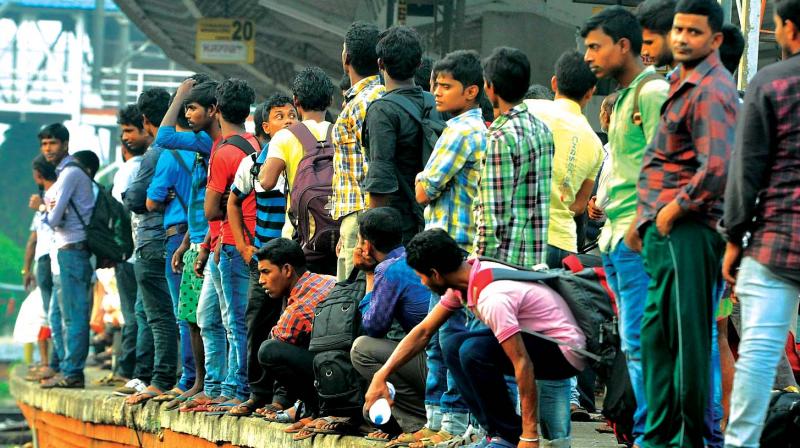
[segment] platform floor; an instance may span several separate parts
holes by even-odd
[[[257,418],[238,418],[227,416],[210,416],[200,413],[180,413],[176,411],[162,411],[159,403],[148,403],[143,406],[125,406],[123,398],[113,396],[109,387],[89,386],[84,390],[43,390],[35,384],[23,380],[24,369],[18,368],[10,377],[11,391],[39,441],[39,447],[76,448],[178,447],[183,448],[240,447],[307,447],[326,448],[351,447],[355,448],[382,447],[383,443],[371,442],[359,437],[319,436],[300,442],[291,441],[291,436],[280,431],[287,425],[267,422]],[[598,433],[595,429],[599,423],[573,423],[573,448],[617,448],[613,435]],[[88,383],[108,372],[87,368]]]

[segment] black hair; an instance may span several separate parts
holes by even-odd
[[[216,92],[219,85],[217,81],[210,80],[195,85],[191,90],[184,100],[184,104],[187,105],[195,103],[206,109],[217,104]]]
[[[415,72],[414,77],[415,84],[420,87],[425,91],[431,91],[431,79],[433,71],[433,67],[437,64],[433,58],[427,56],[423,56],[419,66]]]
[[[543,85],[539,84],[531,84],[525,94],[523,99],[546,100],[554,100],[554,92],[549,88]]]
[[[796,28],[800,29],[800,0],[778,0],[775,5],[774,10],[778,17],[785,21],[790,21],[794,24]]]
[[[574,50],[565,52],[560,56],[555,65],[555,74],[557,82],[557,88],[559,93],[577,102],[581,100],[586,94],[594,88],[597,83],[597,79],[585,61],[582,54]]]
[[[345,73],[340,80],[338,86],[340,91],[345,92],[350,89],[351,85],[351,82],[349,76]]]
[[[57,175],[56,171],[55,166],[50,163],[40,154],[35,157],[32,162],[32,169],[38,172],[40,176],[46,180],[51,181],[57,180]]]
[[[398,211],[389,207],[379,207],[367,211],[358,217],[359,235],[365,240],[370,242],[379,252],[388,253],[402,244],[402,217]]]
[[[273,108],[288,105],[294,107],[292,99],[288,96],[284,94],[280,93],[275,93],[266,99],[264,103],[264,107],[263,116],[264,121],[268,121],[269,114]]]
[[[666,35],[671,31],[675,12],[676,0],[646,0],[638,6],[635,11],[636,17],[641,27],[657,34]]]
[[[90,177],[94,178],[100,166],[100,161],[97,155],[93,151],[89,150],[82,150],[72,154],[73,158],[77,160],[89,173]]]
[[[516,102],[522,100],[526,91],[530,78],[531,69],[528,57],[519,49],[508,47],[496,47],[483,64],[484,77],[493,88],[495,93],[506,102]]]
[[[486,95],[485,92],[481,92],[478,98],[478,102],[482,113],[482,117],[485,122],[493,122],[495,118],[494,115],[494,110],[493,106],[491,102]]]
[[[261,104],[257,105],[253,113],[254,127],[254,132],[255,136],[264,138],[268,136],[263,129],[263,122],[269,117],[264,114],[266,103]]]
[[[349,58],[349,64],[355,71],[359,75],[363,77],[378,74],[378,68],[376,50],[376,46],[380,32],[379,28],[374,24],[361,21],[358,21],[351,24],[345,36],[345,49],[346,53]]]
[[[638,56],[640,54],[642,45],[642,28],[635,16],[632,13],[620,6],[612,6],[594,15],[586,21],[580,31],[581,37],[585,38],[592,31],[599,29],[605,34],[611,37],[615,43],[624,38],[630,42],[631,49],[634,54]]]
[[[723,42],[719,48],[720,58],[722,63],[731,74],[735,72],[739,66],[744,51],[745,45],[744,37],[740,29],[737,26],[727,23],[722,26]]]
[[[616,102],[619,96],[619,91],[615,91],[608,94],[603,100],[601,104],[601,110],[605,111],[610,116],[613,112]]]
[[[675,13],[698,15],[707,17],[708,23],[712,32],[718,32],[722,31],[724,19],[724,12],[720,4],[715,0],[681,0],[676,4]]]
[[[457,271],[464,260],[463,251],[449,234],[443,230],[437,228],[423,231],[412,238],[406,247],[407,263],[413,270],[429,276],[435,269],[439,274],[444,275]]]
[[[255,101],[255,92],[245,80],[236,78],[225,79],[216,89],[217,104],[218,108],[224,120],[233,124],[241,124],[245,122],[250,112],[250,107]]]
[[[448,73],[455,80],[461,83],[464,89],[470,86],[474,85],[478,87],[479,96],[483,90],[483,71],[478,53],[472,50],[457,50],[447,54],[443,59],[437,61],[432,70],[435,74]]]
[[[184,129],[191,129],[191,125],[185,115],[185,105],[181,105],[181,109],[176,118],[176,122],[178,126]],[[174,101],[177,91],[171,95],[170,100],[170,105]]]
[[[54,123],[49,125],[44,126],[39,132],[37,136],[39,140],[46,139],[54,139],[58,140],[63,143],[69,141],[69,132],[67,128],[61,123]]]
[[[155,87],[157,88],[150,88],[141,93],[137,102],[138,107],[143,116],[155,126],[160,126],[161,122],[169,107],[170,99],[169,93],[163,88]]]
[[[288,264],[292,266],[297,271],[304,271],[306,268],[306,257],[300,245],[295,241],[285,238],[277,238],[269,241],[262,246],[255,254],[258,261],[268,261],[274,265],[281,266]]]
[[[324,111],[331,105],[334,88],[333,83],[324,71],[318,67],[306,67],[295,76],[292,86],[292,92],[296,99],[298,105],[305,110],[312,111]]]
[[[205,73],[195,73],[187,78],[187,79],[191,79],[195,81],[195,85],[199,85],[200,84],[208,81],[212,81],[213,79],[212,77]]]
[[[382,32],[379,36],[379,40],[376,46],[376,56],[383,61],[384,68],[389,77],[396,80],[407,80],[413,78],[417,69],[421,63],[422,53],[422,46],[419,34],[412,28],[405,26],[394,26]]]
[[[122,125],[130,125],[135,127],[139,129],[139,130],[143,130],[143,120],[141,112],[136,104],[129,104],[118,111],[117,120],[117,124]]]

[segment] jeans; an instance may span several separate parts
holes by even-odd
[[[136,346],[136,358],[133,378],[137,378],[146,383],[150,383],[152,378],[154,359],[154,345],[153,334],[144,309],[142,288],[139,285],[137,280],[137,291],[135,304],[134,308],[137,327]],[[136,269],[136,264],[134,264],[134,274]]]
[[[63,358],[63,348],[61,316],[57,306],[52,306],[55,292],[54,288],[55,280],[51,267],[51,259],[48,254],[39,258],[36,263],[36,280],[42,296],[43,307],[45,312],[46,319],[51,330],[51,337],[53,345],[53,349],[50,354],[49,365],[54,371],[59,371],[61,359]],[[54,315],[51,318],[51,311]]]
[[[736,291],[741,307],[741,337],[731,400],[730,418],[725,437],[725,447],[758,447],[768,407],[777,366],[784,349],[788,333],[797,314],[800,288],[775,274],[767,267],[746,256],[741,263],[736,285]]]
[[[250,394],[247,371],[247,338],[246,317],[247,297],[249,278],[249,267],[242,259],[235,247],[227,244],[223,244],[219,265],[221,279],[223,300],[219,303],[227,334],[229,347],[227,376],[222,387],[222,394],[227,397],[242,400],[247,400]]]
[[[508,392],[505,375],[514,375],[514,367],[490,329],[455,334],[446,342],[444,353],[445,363],[455,379],[459,391],[480,424],[491,437],[498,436],[516,445],[522,432],[522,421]],[[542,437],[558,442],[554,446],[568,446],[570,435],[569,379],[579,372],[567,362],[556,344],[528,334],[522,334],[523,341],[536,371],[540,415],[551,416],[550,421],[556,423],[555,428],[541,419]]]
[[[133,375],[136,363],[136,350],[137,334],[138,330],[136,318],[135,307],[137,296],[137,288],[133,264],[126,262],[120,262],[115,267],[115,274],[118,292],[120,299],[120,308],[124,320],[124,324],[121,330],[121,342],[116,364],[116,374],[124,378],[133,378]]]
[[[205,354],[205,364],[206,374],[204,380],[204,392],[207,397],[217,398],[222,392],[222,383],[227,373],[227,339],[220,309],[221,293],[221,282],[218,267],[214,260],[214,254],[211,252],[203,272],[204,280],[197,308],[197,321],[203,342]]]
[[[287,397],[274,397],[275,376],[268,370],[264,369],[259,361],[259,355],[263,342],[269,339],[271,329],[275,326],[285,306],[285,300],[271,298],[258,282],[259,273],[256,260],[252,260],[249,264],[249,275],[248,302],[246,312],[248,364],[248,379],[250,387],[251,398],[259,404],[263,402],[279,402],[287,407],[292,405]]]
[[[182,274],[173,271],[171,262],[173,255],[183,241],[184,233],[179,233],[166,239],[166,255],[165,274],[173,306],[173,313],[176,318],[179,332],[182,374],[176,386],[182,390],[187,390],[194,385],[196,373],[195,361],[193,355],[191,347],[191,339],[188,321],[178,319],[178,307],[180,295],[180,287]]]
[[[178,350],[178,334],[175,316],[167,282],[165,276],[165,258],[163,249],[145,248],[138,250],[135,271],[139,287],[142,292],[142,303],[153,338],[153,347],[154,357],[151,384],[160,390],[167,391],[175,385],[176,381]]]
[[[84,380],[83,371],[88,353],[90,332],[89,324],[92,302],[89,295],[92,272],[89,261],[90,255],[87,250],[63,250],[59,249],[57,255],[57,261],[59,265],[60,274],[55,285],[57,292],[57,307],[60,311],[62,324],[61,334],[63,339],[64,355],[61,361],[61,371],[66,377]]]
[[[36,260],[35,272],[34,272],[37,284],[41,294],[45,315],[48,315],[53,293],[53,277],[51,267],[50,255],[45,255]]]
[[[574,255],[574,253],[559,248],[548,244],[546,251],[546,263],[551,269],[562,268],[563,266],[563,259],[570,255]]]
[[[426,382],[425,404],[427,417],[427,428],[438,431],[442,429],[452,434],[464,434],[468,425],[468,416],[469,410],[456,387],[454,379],[445,366],[442,353],[442,343],[450,336],[459,332],[466,331],[465,320],[465,310],[461,309],[453,315],[432,337],[426,349],[428,372]],[[429,310],[433,309],[440,299],[439,295],[431,293]]]
[[[641,359],[641,326],[644,313],[649,278],[644,268],[644,263],[641,255],[630,250],[623,241],[619,241],[616,247],[608,253],[602,254],[603,266],[610,286],[616,297],[619,310],[619,326],[621,341],[621,347],[626,356],[628,371],[637,405],[634,415],[634,426],[632,431],[636,444],[641,446],[645,428],[647,408]]]

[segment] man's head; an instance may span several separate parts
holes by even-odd
[[[427,56],[423,56],[419,66],[415,72],[414,79],[415,85],[420,86],[425,91],[433,93],[433,89],[435,85],[435,79],[436,75],[433,70],[435,63],[434,59]]]
[[[35,157],[32,162],[33,179],[38,186],[44,188],[46,183],[54,183],[57,179],[57,175],[55,170],[55,166],[47,161],[44,156],[40,154]]]
[[[560,56],[555,65],[555,75],[552,79],[551,83],[553,88],[559,96],[563,96],[578,103],[583,107],[591,98],[594,93],[595,87],[597,83],[597,78],[592,72],[587,63],[583,60],[583,55],[576,51],[567,51]]]
[[[119,110],[117,122],[120,126],[121,130],[121,140],[129,153],[133,155],[143,155],[152,142],[153,138],[144,129],[142,114],[136,104],[130,104]]]
[[[642,41],[641,56],[643,61],[646,65],[665,66],[671,66],[673,62],[672,52],[669,40],[669,35],[672,28],[676,0],[646,0],[637,7],[636,16],[642,28]]]
[[[448,54],[441,60],[436,63],[433,70],[436,74],[434,89],[436,108],[439,112],[445,112],[459,114],[476,106],[479,97],[482,93],[483,81],[481,62],[477,52],[470,50],[458,50]]]
[[[203,130],[208,130],[211,126],[216,125],[218,112],[217,106],[216,92],[219,84],[214,80],[200,83],[194,86],[184,100],[185,110],[185,115],[192,129],[196,132]]]
[[[345,73],[340,80],[338,87],[341,92],[343,97],[344,97],[346,92],[351,88],[351,82],[349,76]]]
[[[694,68],[710,54],[719,48],[723,40],[722,30],[724,15],[722,8],[716,0],[680,0],[676,7],[671,36],[671,45],[674,58],[677,63],[681,63],[686,68]]]
[[[380,32],[379,28],[375,25],[367,22],[358,21],[352,23],[345,36],[342,54],[342,62],[344,71],[347,75],[351,70],[357,75],[361,77],[366,77],[378,74],[378,68],[376,50],[376,46]]]
[[[359,234],[357,244],[354,253],[354,265],[359,269],[368,271],[374,269],[374,265],[384,260],[387,254],[402,244],[402,217],[395,209],[388,207],[380,207],[369,210],[358,217]]]
[[[250,107],[255,101],[255,92],[244,79],[230,78],[222,82],[217,88],[216,92],[217,108],[219,112],[218,118],[232,125],[243,126],[250,112]]]
[[[722,28],[723,37],[723,41],[719,48],[720,58],[727,70],[732,74],[737,70],[744,52],[745,43],[743,34],[737,26],[729,23],[725,23]]]
[[[264,102],[262,110],[262,115],[263,123],[260,125],[262,129],[270,138],[281,129],[287,128],[298,121],[298,115],[291,98],[283,94],[275,93]]]
[[[176,127],[180,130],[192,130],[191,126],[186,117],[185,112],[185,106],[181,105],[183,106],[181,110],[178,114],[176,118]],[[170,105],[174,101],[177,93],[177,91],[171,95],[170,100]]]
[[[775,24],[775,34],[776,40],[782,50],[784,57],[788,57],[800,51],[800,0],[778,0],[775,6],[774,20]]]
[[[524,99],[554,100],[554,92],[549,88],[543,85],[539,84],[531,84],[525,94]]]
[[[294,97],[294,103],[300,113],[307,111],[323,112],[331,105],[334,88],[333,83],[324,71],[318,67],[306,67],[295,76],[292,86],[292,93]]]
[[[599,116],[599,120],[601,128],[604,132],[608,132],[610,125],[611,117],[613,113],[614,107],[619,95],[618,92],[613,92],[606,96],[603,101],[600,108]]]
[[[38,134],[38,138],[40,142],[40,149],[41,153],[48,162],[56,166],[66,157],[69,151],[69,131],[62,123],[55,123],[43,127]]]
[[[376,53],[379,68],[388,77],[397,81],[407,81],[413,78],[421,62],[422,48],[421,40],[417,32],[412,28],[405,26],[394,26],[380,33],[376,47]]]
[[[583,37],[586,48],[584,59],[598,78],[617,78],[633,60],[639,59],[642,46],[642,30],[635,16],[630,12],[619,6],[613,6],[602,11],[588,19],[579,33]]]
[[[84,150],[73,153],[73,156],[82,166],[90,177],[94,178],[100,166],[100,161],[97,155],[93,151],[89,150]]]
[[[421,279],[422,283],[435,293],[443,295],[449,288],[455,286],[446,277],[450,274],[455,273],[461,266],[464,260],[463,252],[453,238],[441,229],[430,229],[417,234],[408,244],[406,248],[408,265],[417,272]]]
[[[298,278],[306,271],[306,260],[303,250],[297,242],[284,238],[278,238],[269,241],[255,253],[258,262],[259,276],[259,283],[271,298],[278,299],[287,297],[296,283]]]
[[[485,60],[483,64],[484,86],[487,96],[493,105],[498,105],[498,98],[508,103],[517,103],[523,99],[530,81],[530,63],[526,55],[519,49],[508,47],[497,47]]]
[[[137,105],[143,117],[143,123],[144,129],[150,136],[155,137],[158,129],[165,114],[169,107],[170,101],[170,95],[164,88],[151,88],[141,93],[138,99]]]

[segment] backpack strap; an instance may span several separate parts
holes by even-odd
[[[304,153],[304,157],[312,153],[316,148],[319,141],[305,124],[301,122],[298,122],[288,128],[288,129],[300,142],[303,147]],[[329,125],[325,141],[329,141],[330,138],[331,126]]]
[[[85,167],[81,163],[76,160],[74,160],[67,163],[64,167],[73,167],[78,168],[79,171],[86,176],[91,182],[99,187],[101,187],[94,179],[90,177],[88,173],[85,171]],[[84,230],[87,226],[85,221],[82,217],[80,213],[72,200],[73,199],[69,199],[68,204],[73,210],[84,228]]]
[[[192,173],[188,166],[177,151],[178,150],[168,150],[176,160],[181,168],[191,177]],[[188,207],[186,203],[175,188],[175,194],[184,211],[184,212],[188,212]]]
[[[234,134],[223,141],[222,143],[226,144],[230,144],[236,147],[242,151],[245,155],[249,155],[256,152],[252,146],[247,140],[247,139],[238,134]]]
[[[657,73],[650,73],[644,77],[637,85],[634,92],[634,106],[633,111],[631,116],[631,120],[633,124],[641,128],[643,127],[639,101],[640,94],[642,89],[648,82],[661,79],[664,80],[664,77]]]
[[[422,117],[423,111],[414,103],[403,95],[395,94],[387,94],[380,99],[388,101],[400,107],[420,125],[422,125]]]

